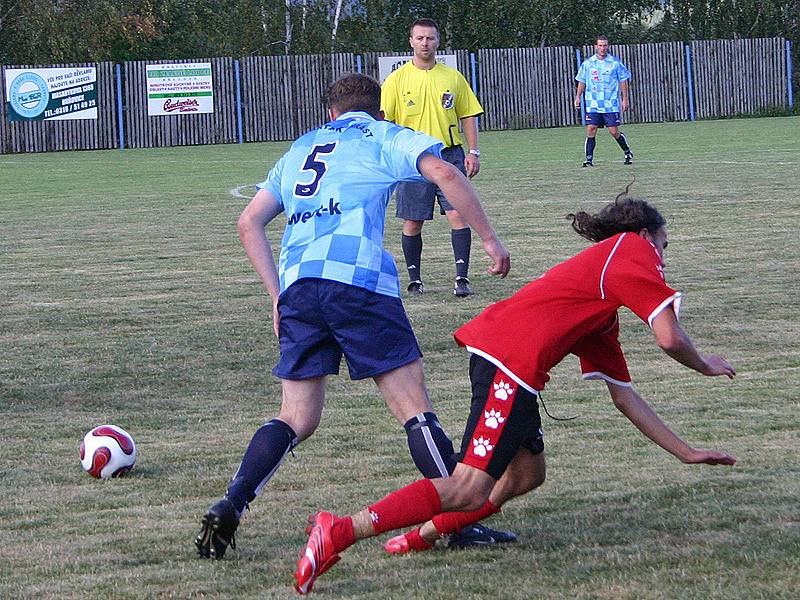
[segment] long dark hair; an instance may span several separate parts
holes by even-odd
[[[666,220],[658,211],[645,200],[630,196],[629,191],[634,182],[630,183],[623,192],[619,194],[613,202],[605,206],[597,214],[590,214],[583,211],[568,214],[566,218],[571,221],[572,228],[580,235],[594,242],[598,242],[623,232],[638,232],[642,229],[647,229],[651,234],[655,234],[657,230],[666,225]]]

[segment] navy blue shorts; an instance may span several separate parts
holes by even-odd
[[[396,216],[401,219],[418,221],[433,220],[434,201],[438,200],[441,215],[447,211],[455,210],[436,185],[426,182],[402,182],[397,185],[396,200]],[[453,146],[442,150],[442,159],[457,167],[466,176],[466,171],[464,163],[465,155],[462,146]]]
[[[359,287],[325,279],[303,278],[291,284],[280,296],[278,306],[280,318],[279,329],[280,360],[271,373],[282,379],[298,380],[338,373],[342,355],[346,359],[351,379],[355,380],[376,376],[412,362],[422,356],[420,349],[400,299],[370,291]]]
[[[618,127],[621,123],[621,116],[619,112],[608,113],[588,112],[586,115],[586,121],[587,125],[593,125],[599,127],[609,126],[610,127]]]

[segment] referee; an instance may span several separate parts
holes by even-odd
[[[479,158],[477,117],[483,113],[483,109],[461,72],[436,62],[436,54],[440,41],[438,25],[432,19],[417,19],[410,28],[409,39],[414,54],[412,60],[392,73],[383,83],[381,106],[386,119],[437,138],[444,143],[442,158],[454,165],[470,178],[477,174],[480,167]],[[397,190],[397,217],[404,219],[402,247],[410,279],[407,289],[410,294],[422,294],[424,290],[420,267],[423,243],[421,233],[424,221],[433,219],[434,199],[438,200],[440,212],[446,216],[451,227],[451,238],[456,268],[453,292],[456,297],[466,297],[473,293],[468,276],[471,240],[471,231],[466,222],[433,183],[399,183]],[[468,150],[465,155],[459,130],[460,120]]]

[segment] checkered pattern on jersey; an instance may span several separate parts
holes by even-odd
[[[396,297],[400,295],[398,273],[394,259],[383,247],[385,212],[395,185],[401,181],[424,181],[417,168],[417,159],[427,150],[439,156],[443,145],[438,140],[385,121],[376,121],[365,113],[351,112],[299,138],[258,187],[268,189],[281,203],[287,218],[279,263],[279,273],[281,292],[298,279],[309,277],[328,279],[364,288],[379,293]]]
[[[587,112],[611,113],[621,113],[619,98],[619,83],[631,79],[631,74],[624,64],[615,56],[608,54],[604,60],[600,60],[596,54],[582,63],[575,80],[585,83],[586,87],[584,95],[585,106]]]

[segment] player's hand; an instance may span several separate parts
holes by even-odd
[[[574,102],[574,108],[576,109],[580,109],[581,105],[581,103],[580,99],[576,99]]]
[[[480,168],[480,162],[478,156],[471,154],[466,154],[465,156],[464,163],[466,174],[468,178],[472,178],[479,172]]]
[[[624,112],[628,111],[629,107],[629,102],[625,99],[624,98],[621,102],[621,107],[623,112]]]
[[[710,376],[716,376],[723,375],[731,379],[735,378],[736,373],[734,369],[725,359],[720,356],[714,355],[704,357],[704,359],[706,366],[702,373],[703,375]]]
[[[504,279],[510,270],[511,265],[509,252],[496,236],[494,238],[483,241],[484,249],[494,263],[489,267],[488,272],[493,275],[499,276]]]
[[[732,466],[736,463],[736,459],[727,453],[723,452],[707,450],[693,450],[692,455],[686,459],[683,460],[684,463],[691,464],[698,464],[721,465]]]

